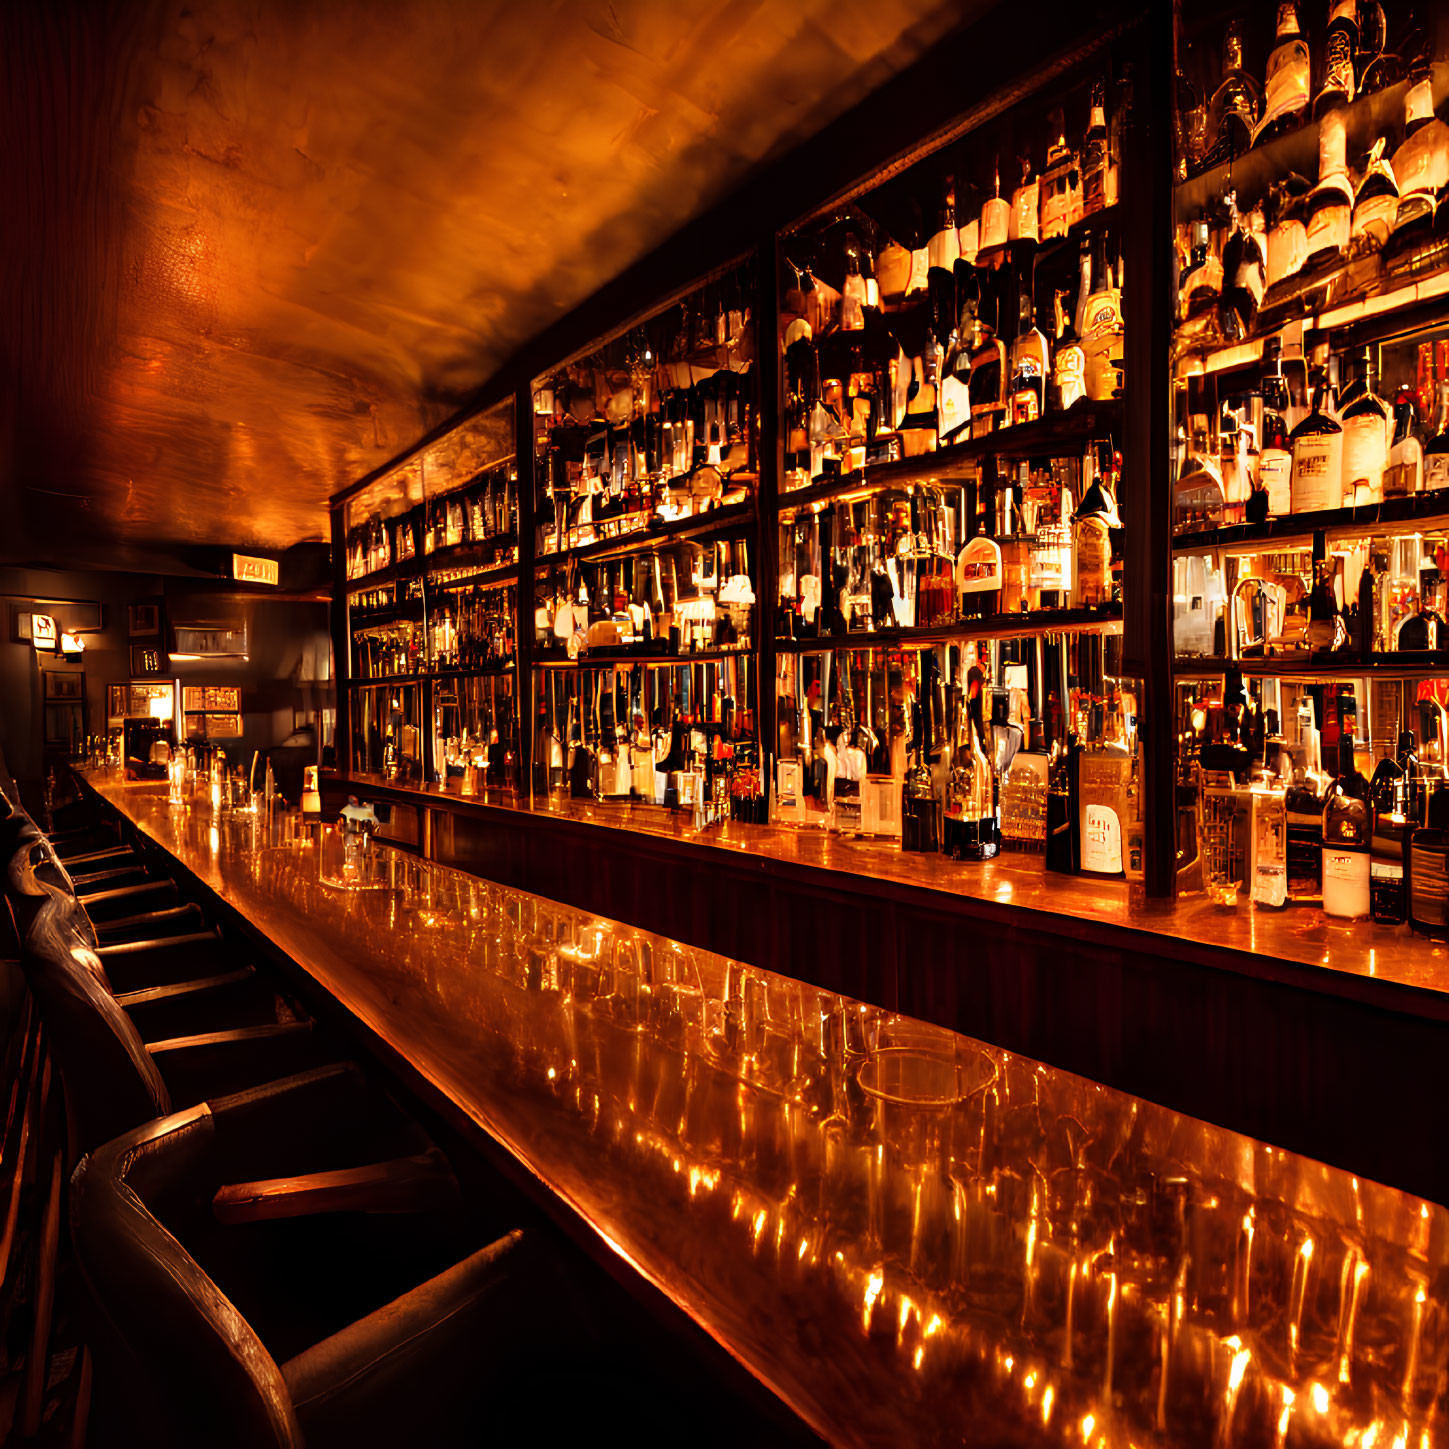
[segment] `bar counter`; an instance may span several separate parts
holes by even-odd
[[[360,851],[327,826],[294,843],[269,845],[254,815],[213,816],[208,804],[168,805],[166,788],[92,773],[89,786],[269,940],[681,1308],[825,1439],[842,1445],[949,1444],[1429,1445],[1444,1438],[1449,1352],[1449,1213],[1434,1205],[937,1027],[374,844]]]
[[[433,784],[396,785],[379,774],[356,773],[335,776],[338,786],[435,809],[487,812],[500,810],[646,836],[747,858],[757,870],[778,866],[848,876],[850,890],[878,894],[893,887],[936,893],[965,910],[999,918],[1004,907],[1047,929],[1069,928],[1078,939],[1105,939],[1120,932],[1148,933],[1179,958],[1274,976],[1287,964],[1358,978],[1358,984],[1323,982],[1323,988],[1386,1002],[1374,985],[1402,986],[1445,997],[1443,1002],[1423,1001],[1418,1008],[1449,1017],[1449,944],[1417,935],[1406,926],[1385,926],[1372,921],[1335,922],[1315,908],[1258,909],[1244,899],[1233,907],[1217,907],[1199,893],[1172,901],[1153,900],[1123,880],[1046,872],[1040,854],[1004,852],[990,862],[960,862],[942,854],[903,852],[895,842],[850,837],[816,828],[725,822],[697,830],[687,812],[625,802],[551,798],[531,802],[511,791],[495,790],[473,797]]]

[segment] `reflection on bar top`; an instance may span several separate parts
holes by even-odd
[[[693,828],[689,812],[672,812],[656,806],[552,798],[529,805],[510,792],[493,791],[476,803],[679,840],[788,863],[811,866],[1073,919],[1073,935],[1085,928],[1114,927],[1153,933],[1173,940],[1172,955],[1210,953],[1223,949],[1258,956],[1267,969],[1282,961],[1433,991],[1449,992],[1449,946],[1414,934],[1407,926],[1386,926],[1370,920],[1336,922],[1314,907],[1255,908],[1246,899],[1229,908],[1215,906],[1199,895],[1168,902],[1150,900],[1120,879],[1066,875],[1045,871],[1041,855],[1006,852],[990,862],[956,862],[939,853],[904,853],[895,842],[849,838],[822,830],[728,822],[702,829]],[[398,786],[379,775],[353,773],[338,780],[426,798],[468,799],[434,785]]]
[[[964,1037],[378,846],[365,850],[327,826],[297,845],[264,846],[254,816],[213,817],[205,801],[168,807],[165,787],[91,775],[96,789],[243,914],[521,1160],[824,1436],[836,1444],[1319,1445],[1420,1449],[1444,1440],[1449,1364],[1449,1214],[1444,1209]]]

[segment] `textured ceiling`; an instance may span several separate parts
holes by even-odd
[[[113,545],[117,562],[178,543],[241,543],[276,548],[324,535],[327,495],[391,457],[453,411],[518,346],[727,192],[758,162],[807,137],[985,5],[978,0],[389,0],[194,0],[189,4],[14,0],[0,8],[3,60],[0,262],[0,475],[29,530],[6,529],[0,555],[55,559]]]

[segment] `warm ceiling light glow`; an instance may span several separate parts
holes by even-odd
[[[172,711],[172,704],[166,696],[158,695],[151,698],[149,708],[151,717],[158,720],[164,720],[170,718]]]

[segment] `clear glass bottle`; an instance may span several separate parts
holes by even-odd
[[[1208,219],[1204,215],[1191,224],[1190,260],[1179,282],[1178,311],[1179,325],[1216,309],[1221,295],[1224,267],[1211,245],[1211,231]]]
[[[1046,380],[1050,373],[1049,351],[1045,337],[1034,322],[1033,271],[1031,259],[1023,260],[1018,279],[1018,326],[1010,357],[1010,420],[1013,425],[1036,421],[1044,412]]]
[[[1065,236],[1071,225],[1083,215],[1081,181],[1078,157],[1066,141],[1064,113],[1058,108],[1052,116],[1055,138],[1048,148],[1045,168],[1040,181],[1040,235],[1042,242]]]
[[[1370,880],[1374,814],[1367,783],[1357,771],[1354,760],[1354,741],[1349,734],[1339,740],[1338,774],[1324,803],[1322,861],[1323,905],[1326,915],[1347,919],[1363,918],[1371,913]]]
[[[1105,81],[1099,77],[1093,84],[1091,95],[1089,123],[1081,151],[1080,162],[1083,216],[1091,215],[1105,207],[1108,159],[1108,129],[1105,117]]]
[[[1352,396],[1346,391],[1340,415],[1343,431],[1342,467],[1345,502],[1357,506],[1377,504],[1384,498],[1384,475],[1388,460],[1390,423],[1388,407],[1376,393],[1374,379],[1375,367],[1373,349],[1366,349],[1359,374],[1352,388]]]
[[[1259,146],[1297,128],[1305,118],[1309,107],[1311,72],[1309,48],[1301,32],[1296,0],[1282,0],[1278,7],[1275,45],[1268,62],[1264,91],[1264,113],[1253,138],[1253,146]]]

